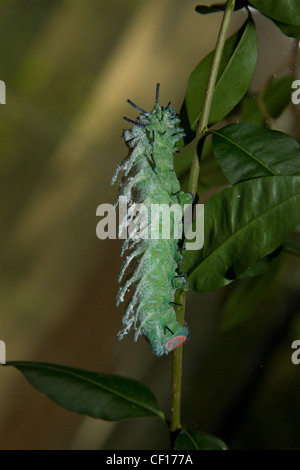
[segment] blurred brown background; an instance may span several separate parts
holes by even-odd
[[[116,335],[121,325],[122,310],[115,307],[120,246],[117,240],[99,241],[96,236],[96,209],[99,204],[114,201],[117,188],[109,185],[114,169],[127,153],[121,134],[124,127],[123,114],[135,119],[135,113],[125,101],[128,97],[145,109],[152,109],[156,82],[161,82],[160,102],[164,105],[171,99],[174,109],[180,109],[189,75],[200,59],[214,47],[221,15],[200,16],[193,10],[198,1],[166,0],[102,0],[7,0],[0,4],[0,79],[5,81],[7,89],[7,104],[0,107],[0,193],[1,233],[0,338],[6,342],[8,360],[44,361],[127,376],[143,381],[157,396],[161,407],[168,413],[170,403],[171,357],[155,358],[143,338],[134,344],[131,336],[118,343]],[[191,338],[184,350],[183,424],[208,432],[217,432],[232,448],[274,448],[300,446],[300,368],[291,363],[291,341],[300,338],[300,323],[296,315],[299,309],[299,264],[290,256],[285,256],[274,284],[272,293],[255,307],[255,313],[243,323],[228,331],[220,329],[224,301],[232,286],[217,292],[189,296],[187,307]],[[120,423],[109,423],[77,415],[60,408],[33,389],[17,371],[11,368],[1,368],[0,373],[0,449],[168,449],[168,437],[163,425],[155,419],[132,420]],[[259,40],[259,59],[252,89],[258,88],[290,52],[291,40],[282,35],[269,20],[255,14]],[[231,26],[231,32],[243,23],[246,13],[237,12]],[[287,113],[277,127],[288,130],[291,117]]]

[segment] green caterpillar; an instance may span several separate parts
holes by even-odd
[[[127,249],[129,253],[120,271],[119,282],[121,282],[124,274],[131,261],[135,260],[135,267],[122,283],[117,296],[117,305],[122,302],[127,291],[133,286],[134,292],[126,307],[122,322],[125,328],[118,334],[121,340],[133,326],[135,330],[135,340],[141,335],[145,336],[149,342],[154,353],[158,356],[168,353],[184,343],[188,337],[188,328],[178,323],[174,307],[175,291],[186,283],[185,277],[177,273],[178,263],[183,259],[178,245],[180,241],[174,235],[176,230],[174,217],[172,213],[170,224],[172,237],[163,240],[160,230],[158,239],[151,238],[149,229],[146,225],[148,238],[144,239],[140,236],[133,240],[129,235],[123,245],[121,257]],[[126,101],[141,113],[135,122],[125,117],[124,119],[134,124],[130,130],[124,130],[123,136],[130,152],[121,165],[117,168],[112,180],[113,185],[120,171],[124,173],[119,184],[119,195],[115,205],[119,203],[121,195],[129,200],[129,218],[127,214],[120,222],[119,233],[127,226],[137,204],[143,204],[151,215],[154,204],[166,204],[170,206],[178,203],[182,209],[185,204],[191,204],[192,195],[182,192],[173,166],[173,154],[177,149],[176,144],[185,134],[179,126],[180,120],[169,104],[165,107],[159,105],[159,84],[157,84],[155,106],[149,113],[128,100]]]

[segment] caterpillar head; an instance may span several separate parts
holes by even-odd
[[[188,339],[189,335],[188,329],[184,326],[180,326],[178,322],[171,324],[171,328],[167,326],[162,324],[158,324],[153,328],[145,330],[144,333],[150,344],[154,353],[158,356],[162,356],[163,354],[167,354],[183,344]]]
[[[188,331],[186,327],[180,327],[177,332],[176,334],[172,335],[171,339],[168,340],[165,347],[168,352],[175,350],[176,348],[180,346],[187,340],[189,335]]]

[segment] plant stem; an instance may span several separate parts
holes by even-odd
[[[207,130],[214,91],[221,59],[228,29],[231,17],[235,4],[235,0],[228,0],[226,6],[215,49],[203,104],[203,106],[196,133],[198,140],[190,171],[189,190],[195,197],[197,190],[200,168],[198,153],[198,147],[202,148],[201,141]],[[171,440],[181,428],[181,419],[180,414],[181,408],[180,404],[181,400],[182,366],[182,346],[174,350],[173,361],[173,375],[172,398],[171,417],[170,426]],[[184,322],[186,292],[180,292],[179,303],[183,305],[177,309],[177,320],[182,326]]]
[[[235,0],[228,0],[226,6],[215,49],[211,67],[206,90],[204,98],[202,110],[196,131],[196,135],[199,140],[203,137],[207,130],[209,118],[217,76],[226,38],[226,36],[235,4]],[[189,191],[195,196],[197,190],[200,168],[199,156],[197,151],[195,151],[191,167],[189,183]]]
[[[173,377],[172,394],[171,417],[170,429],[171,433],[176,432],[181,426],[180,410],[181,398],[181,392],[182,370],[182,347],[178,347],[174,352],[173,361]],[[177,308],[177,318],[178,322],[182,325],[184,321],[185,303],[185,292],[182,292],[179,297],[178,301],[182,306]]]

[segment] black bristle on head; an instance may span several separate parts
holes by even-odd
[[[170,100],[166,107],[165,110],[166,108],[166,110],[170,108],[171,103]]]
[[[129,99],[127,99],[127,102],[133,107],[137,110],[141,112],[142,114],[146,115],[150,114],[148,112],[144,110],[140,107],[134,103]]]
[[[197,196],[193,196],[195,195],[191,192],[187,192],[191,195],[192,200],[192,204],[194,204],[196,197]],[[198,199],[199,201],[199,197],[198,195]]]
[[[154,171],[157,167],[157,166],[154,158],[152,152],[151,154],[151,158],[154,166]]]
[[[124,116],[123,119],[128,122],[136,125],[142,128],[144,128],[147,126],[143,124],[130,119]]]
[[[170,333],[174,335],[174,332],[166,325],[163,326],[170,332]]]
[[[161,84],[157,83],[156,88],[156,93],[155,97],[157,98],[155,98],[156,104],[159,104],[159,95],[160,85]]]

